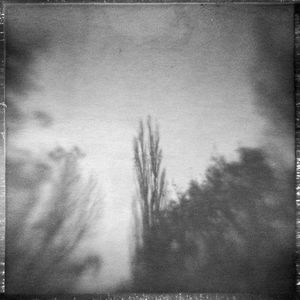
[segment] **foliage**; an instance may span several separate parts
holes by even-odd
[[[169,205],[160,212],[158,224],[152,234],[150,243],[144,251],[145,262],[151,266],[147,268],[147,275],[137,275],[139,292],[230,292],[269,293],[292,292],[294,284],[294,227],[295,215],[293,184],[294,172],[276,172],[271,166],[265,153],[261,149],[239,148],[240,157],[238,161],[228,162],[222,157],[215,157],[211,166],[207,169],[206,178],[202,183],[192,180],[187,190],[179,195],[179,202],[169,200]]]
[[[185,195],[181,195],[180,204],[169,213],[180,220],[180,237],[175,237],[186,261],[193,261],[193,264],[185,264],[186,273],[190,274],[189,279],[190,289],[200,287],[205,290],[212,291],[216,285],[221,291],[234,292],[272,292],[282,290],[288,290],[293,284],[293,273],[292,269],[294,248],[293,241],[294,228],[293,177],[293,172],[286,174],[284,183],[289,185],[281,185],[277,175],[269,164],[264,153],[260,149],[239,148],[240,160],[236,162],[228,162],[223,158],[216,158],[213,165],[207,170],[206,180],[201,184],[193,180]],[[187,254],[184,247],[190,244],[194,245],[188,249],[195,249]],[[276,270],[280,264],[280,271]]]
[[[99,268],[100,264],[99,257],[87,254],[82,256],[76,261],[73,257],[99,215],[99,194],[96,188],[95,178],[91,177],[85,182],[81,174],[79,161],[83,155],[77,147],[69,152],[59,148],[49,154],[49,158],[45,161],[22,155],[17,158],[8,160],[7,167],[7,242],[6,252],[7,264],[6,281],[6,289],[8,293],[32,293],[65,292],[72,289],[80,275],[88,269]]]

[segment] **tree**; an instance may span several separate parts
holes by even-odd
[[[135,275],[135,292],[215,292],[217,286],[218,292],[233,293],[241,292],[258,293],[289,293],[293,289],[295,276],[294,261],[294,226],[295,222],[293,184],[294,173],[286,174],[273,168],[263,150],[258,148],[238,148],[239,161],[228,161],[223,157],[215,157],[211,165],[207,170],[205,179],[201,182],[191,181],[186,191],[178,195],[179,203],[168,199],[168,203],[159,212],[158,222],[152,227],[146,244],[137,251],[137,264],[139,268]]]
[[[238,150],[240,157],[239,161],[228,162],[222,157],[215,158],[212,165],[206,170],[206,179],[202,182],[192,181],[186,192],[180,196],[180,202],[169,209],[167,219],[170,225],[168,230],[178,245],[179,255],[183,262],[180,267],[180,272],[171,272],[175,288],[180,283],[182,291],[214,291],[217,285],[219,292],[288,293],[294,284],[293,278],[294,274],[293,264],[294,258],[294,197],[293,193],[294,173],[288,174],[281,174],[280,180],[276,171],[270,164],[267,156],[263,150],[254,148],[241,148]],[[169,264],[168,269],[173,270],[173,266]]]
[[[135,257],[133,269],[133,274],[135,287],[147,288],[151,289],[160,271],[157,267],[159,263],[157,260],[164,251],[164,243],[160,238],[160,225],[162,205],[165,194],[165,169],[161,169],[162,155],[162,151],[160,147],[160,139],[158,125],[154,131],[149,116],[146,125],[140,120],[138,135],[134,139],[133,149],[134,151],[134,160],[138,189],[137,204],[140,211],[135,211],[137,226],[141,229],[141,243],[137,238],[136,242]]]
[[[7,180],[8,184],[7,193],[7,229],[6,264],[7,268],[6,277],[6,292],[11,293],[32,293],[67,292],[73,289],[81,274],[87,270],[98,269],[100,265],[100,257],[91,253],[86,253],[76,258],[76,251],[82,243],[99,216],[101,200],[95,179],[91,175],[86,181],[81,174],[80,160],[83,155],[77,147],[69,152],[59,148],[49,154],[49,158],[46,162],[27,156],[22,155],[17,159],[9,159],[7,166]]]
[[[143,237],[145,240],[148,236],[151,229],[157,221],[163,198],[165,194],[165,169],[161,170],[162,152],[159,144],[160,140],[158,126],[156,126],[156,130],[154,132],[153,130],[150,117],[148,117],[147,121],[148,137],[148,141],[147,139],[144,127],[143,121],[140,121],[138,136],[134,138],[134,160],[140,198],[139,199],[142,213]]]

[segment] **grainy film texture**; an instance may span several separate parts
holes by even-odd
[[[4,63],[5,65],[4,52],[4,11],[2,3],[0,6],[0,104],[0,130],[1,134],[0,149],[0,202],[0,293],[4,293],[5,281],[5,100],[4,96],[5,86],[5,80],[4,76],[5,72]]]
[[[221,293],[244,293],[274,295],[293,295],[295,287],[295,145],[293,49],[294,45],[293,6],[218,5],[20,5],[6,5],[5,33],[6,43],[6,124],[7,128],[6,155],[6,292],[22,294],[135,292],[174,293],[184,292]]]

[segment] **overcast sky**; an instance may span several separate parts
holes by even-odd
[[[180,189],[186,188],[190,180],[201,178],[212,154],[223,154],[229,159],[236,159],[235,150],[240,146],[275,148],[272,159],[279,164],[293,166],[293,133],[288,119],[293,103],[292,69],[293,31],[292,7],[255,6],[145,5],[63,5],[21,6],[6,6],[8,32],[11,40],[32,50],[26,76],[30,77],[22,93],[10,92],[27,118],[22,124],[22,130],[12,133],[9,138],[9,147],[27,148],[38,155],[58,145],[69,147],[77,144],[87,155],[85,165],[97,172],[100,184],[106,196],[106,211],[102,226],[105,230],[94,244],[104,253],[106,265],[102,275],[93,282],[84,282],[85,288],[108,287],[110,282],[127,277],[129,272],[129,246],[126,241],[129,233],[131,200],[135,190],[132,143],[137,130],[139,120],[149,115],[159,124],[163,154],[163,164],[166,168],[169,185],[173,183]]]

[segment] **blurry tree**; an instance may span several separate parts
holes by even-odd
[[[138,135],[138,136],[134,138],[134,159],[140,197],[139,199],[142,212],[143,235],[145,240],[147,237],[151,228],[157,220],[159,212],[160,211],[165,191],[165,169],[161,170],[162,152],[159,144],[160,140],[158,126],[154,132],[153,130],[150,117],[147,118],[148,137],[146,135],[143,122],[141,120]]]
[[[100,266],[100,258],[87,252],[76,256],[76,252],[99,216],[101,200],[96,185],[95,177],[90,176],[88,180],[84,180],[79,165],[79,160],[83,155],[76,146],[74,149],[68,152],[61,148],[57,149],[49,154],[49,159],[45,162],[23,154],[7,161],[7,220],[6,263],[6,292],[11,293],[51,293],[72,291],[81,274],[88,270],[97,270]]]
[[[295,208],[293,187],[294,179],[293,174],[284,174],[280,180],[274,169],[270,165],[264,152],[260,149],[239,148],[240,161],[228,162],[222,157],[215,158],[212,165],[207,169],[206,178],[202,183],[192,181],[187,191],[180,196],[180,203],[176,204],[169,208],[167,216],[172,239],[177,246],[177,253],[179,265],[178,272],[174,272],[174,266],[170,265],[169,270],[173,270],[174,277],[172,281],[186,291],[214,291],[216,286],[220,292],[226,292],[275,293],[284,291],[288,293],[294,284],[293,277]]]
[[[146,292],[200,292],[283,293],[289,294],[293,292],[295,271],[294,264],[295,245],[294,241],[295,223],[294,174],[293,170],[287,173],[273,168],[263,150],[254,148],[239,148],[239,160],[230,162],[226,161],[223,157],[215,157],[211,165],[207,170],[205,179],[201,182],[191,181],[187,190],[179,195],[179,201],[166,200],[170,203],[160,210],[157,225],[152,227],[148,244],[137,253],[138,270],[135,276],[135,291]]]
[[[165,195],[165,169],[161,170],[162,155],[162,151],[160,147],[160,139],[158,126],[153,130],[150,116],[148,117],[146,125],[140,120],[138,135],[134,139],[134,161],[138,186],[138,195],[137,200],[139,205],[140,211],[136,212],[136,216],[141,216],[135,220],[137,221],[141,220],[140,224],[135,225],[141,229],[141,243],[137,242],[134,276],[138,279],[141,285],[145,285],[143,278],[148,281],[149,277],[154,277],[158,270],[155,261],[157,254],[162,249],[157,233],[157,229],[159,228],[160,212],[162,208],[162,202]]]

